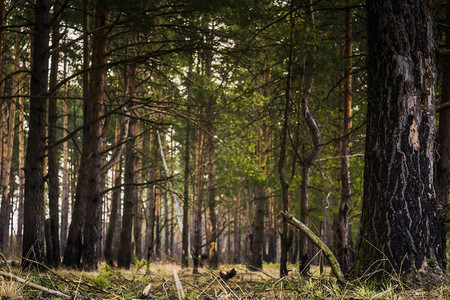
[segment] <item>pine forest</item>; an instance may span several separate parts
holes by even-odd
[[[450,299],[450,220],[448,205],[450,186],[450,5],[448,1],[413,0],[137,0],[0,0],[0,295],[2,299]]]

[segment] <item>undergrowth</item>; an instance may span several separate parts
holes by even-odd
[[[450,299],[450,286],[444,286],[436,287],[428,293],[420,289],[407,289],[399,282],[394,281],[378,286],[361,281],[354,281],[346,285],[338,284],[326,268],[324,273],[320,274],[318,267],[311,267],[312,276],[306,279],[299,276],[297,265],[290,265],[290,276],[282,279],[278,278],[279,264],[265,264],[260,272],[249,272],[244,265],[222,265],[219,270],[211,270],[205,267],[200,269],[199,274],[192,275],[192,268],[182,269],[177,265],[169,263],[150,263],[144,260],[135,260],[132,268],[128,270],[113,268],[105,264],[101,265],[97,272],[86,272],[63,269],[55,271],[49,270],[39,273],[32,272],[24,273],[18,269],[10,270],[14,274],[37,284],[63,293],[74,299],[176,299],[183,296],[187,299],[396,299]],[[0,299],[59,298],[8,278],[0,276]],[[233,268],[237,271],[237,275],[232,279],[225,281],[220,278],[219,271],[228,271]],[[174,272],[179,276],[178,286]]]

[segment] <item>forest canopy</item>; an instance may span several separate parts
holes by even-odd
[[[427,273],[445,282],[448,256],[447,217],[450,177],[450,90],[448,58],[450,7],[446,2],[436,7],[433,2],[332,0],[277,1],[269,0],[213,1],[15,0],[0,2],[1,171],[0,254],[21,261],[22,267],[63,266],[95,271],[101,262],[128,269],[134,260],[173,261],[196,272],[205,264],[214,269],[223,264],[245,264],[249,270],[262,270],[263,262],[278,263],[281,278],[289,273],[288,263],[293,263],[301,276],[309,276],[311,265],[328,266],[330,261],[339,280],[373,272],[375,278],[385,276],[381,269],[417,283],[425,261]]]

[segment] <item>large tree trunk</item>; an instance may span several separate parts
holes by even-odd
[[[434,188],[434,167],[435,141],[434,137],[436,122],[434,113],[436,76],[433,10],[429,1],[402,1],[371,1],[367,2],[368,16],[368,92],[367,125],[364,178],[364,191],[361,224],[361,237],[356,262],[353,271],[355,275],[370,272],[370,268],[378,268],[411,278],[417,278],[417,272],[424,260],[428,261],[428,274],[444,275],[442,241],[445,231],[444,224],[440,218],[442,206],[437,197]],[[379,276],[385,272],[378,272]]]
[[[49,210],[50,218],[49,231],[51,250],[47,249],[46,257],[49,266],[57,267],[60,263],[59,223],[59,178],[58,173],[59,167],[58,152],[56,146],[48,148],[48,188]],[[50,85],[50,96],[48,100],[48,145],[52,145],[57,141],[56,132],[58,115],[57,114],[57,91],[54,89],[57,83],[58,68],[59,60],[59,51],[58,49],[60,36],[59,31],[59,25],[61,13],[61,0],[55,0],[53,8],[53,19],[52,46],[53,50],[51,60]]]
[[[436,186],[438,198],[444,210],[442,214],[442,219],[447,220],[446,215],[449,212],[448,203],[450,184],[450,109],[445,109],[439,113],[439,129],[438,136],[439,140],[437,174],[436,178],[437,178]],[[442,69],[443,73],[442,84],[441,105],[450,102],[450,60],[447,59],[442,61]],[[443,252],[438,256],[445,257],[446,245],[446,239],[444,235],[441,241],[442,245],[439,249]],[[446,24],[450,24],[450,4],[446,3]],[[449,28],[446,28],[446,45],[450,44],[450,32]],[[444,269],[446,270],[447,262],[445,259],[442,261]],[[448,227],[450,223],[447,223],[447,232],[450,232]]]
[[[49,55],[49,27],[50,0],[37,0],[35,6],[35,24],[32,45],[33,52],[32,57],[31,84],[30,112],[29,123],[29,130],[26,159],[25,164],[25,188],[24,221],[23,247],[22,256],[40,262],[44,262],[45,257],[44,250],[44,230],[45,214],[44,191],[44,158],[47,100],[44,96],[47,92],[48,69]],[[22,267],[28,267],[32,265],[29,260],[22,259]]]
[[[95,18],[94,25],[97,29],[93,39],[92,66],[95,66],[90,75],[89,88],[89,97],[83,100],[84,123],[83,134],[83,146],[80,163],[74,208],[69,233],[66,249],[63,262],[67,266],[79,266],[81,255],[83,259],[83,268],[90,269],[96,268],[98,258],[96,246],[99,237],[100,215],[102,199],[103,181],[103,174],[101,170],[102,159],[101,156],[102,144],[101,129],[102,125],[100,121],[104,95],[106,69],[103,67],[106,61],[107,40],[106,38],[107,30],[106,26],[107,15],[100,7],[96,7]]]
[[[87,116],[86,120],[86,124],[92,124],[87,137],[83,136],[83,143],[86,138],[88,143],[83,145],[83,150],[86,145],[88,150],[83,157],[89,161],[89,165],[86,170],[89,174],[89,182],[83,187],[87,191],[86,204],[86,216],[83,234],[83,250],[82,254],[83,266],[86,269],[96,269],[100,249],[97,249],[97,243],[100,238],[102,198],[104,183],[104,175],[102,171],[102,161],[101,152],[103,148],[102,137],[102,124],[99,120],[102,114],[103,104],[105,95],[106,77],[106,66],[105,68],[107,49],[107,35],[108,31],[107,24],[108,15],[101,6],[96,6],[95,13],[94,25],[97,30],[93,38],[92,64],[93,70],[90,74],[89,89],[89,98],[83,100],[91,103],[85,104]]]

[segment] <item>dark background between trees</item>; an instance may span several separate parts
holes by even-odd
[[[444,227],[450,180],[450,111],[444,108],[449,99],[448,53],[450,17],[449,4],[431,8],[428,1],[409,2],[369,1],[367,14],[365,1],[277,1],[255,0],[227,1],[172,1],[17,0],[0,2],[1,158],[0,252],[11,257],[21,256],[55,267],[62,265],[95,270],[99,260],[128,269],[133,259],[174,260],[197,271],[201,254],[206,254],[210,267],[225,263],[242,263],[257,271],[264,262],[280,264],[280,276],[288,275],[287,262],[299,263],[299,271],[307,276],[310,264],[326,265],[325,259],[306,237],[283,221],[279,213],[286,210],[312,229],[335,253],[345,273],[357,262],[354,271],[363,272],[384,253],[395,261],[391,268],[415,269],[426,258],[440,271],[446,268],[446,232]],[[411,245],[371,244],[380,239],[404,241],[408,238],[389,234],[407,228],[411,235]],[[431,224],[432,232],[420,231]],[[29,260],[23,260],[23,266],[33,265]]]

